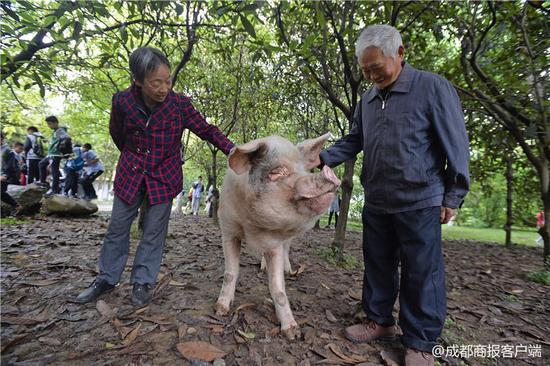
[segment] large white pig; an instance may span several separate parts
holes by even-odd
[[[311,228],[315,222],[330,206],[340,182],[330,168],[325,166],[321,172],[315,174],[310,172],[319,153],[330,134],[326,134],[318,138],[304,141],[296,145],[276,135],[252,141],[236,147],[228,157],[228,168],[220,195],[219,216],[225,261],[225,271],[222,286],[216,307],[218,316],[228,314],[235,292],[235,287],[238,279],[241,244],[243,240],[251,247],[262,252],[267,263],[267,269],[270,291],[282,331],[288,338],[293,339],[299,332],[299,328],[293,316],[285,290],[284,270],[291,270],[288,258],[288,248],[292,238]]]

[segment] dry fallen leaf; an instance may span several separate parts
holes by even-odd
[[[241,310],[251,307],[253,307],[257,304],[253,303],[244,303],[246,304],[242,304],[236,308],[234,312],[236,313],[240,311]]]
[[[50,346],[59,346],[62,344],[61,341],[56,338],[45,337],[42,337],[38,338],[39,343],[40,342]]]
[[[2,323],[12,324],[17,325],[34,325],[42,322],[42,320],[40,320],[32,318],[25,317],[7,316],[2,316]]]
[[[96,308],[101,315],[107,318],[114,318],[115,314],[112,308],[103,300],[98,300],[96,304]]]
[[[48,279],[32,281],[27,281],[19,282],[20,285],[37,286],[41,287],[42,286],[47,286],[58,283],[61,280],[57,278],[55,279]]]
[[[170,286],[180,287],[184,287],[188,284],[186,283],[184,283],[173,280],[172,279],[169,283]]]
[[[193,341],[189,342],[185,342],[177,344],[177,348],[180,353],[184,357],[189,360],[193,359],[197,359],[206,361],[210,362],[216,359],[222,358],[226,356],[225,352],[217,348],[209,343],[201,341]]]
[[[169,274],[163,276],[161,280],[157,283],[153,292],[153,298],[156,298],[158,295],[160,293],[168,286],[172,278],[172,276],[169,272]]]
[[[184,323],[184,324],[179,325],[178,330],[178,338],[181,339],[186,335],[188,326]]]
[[[353,364],[362,363],[360,362],[365,362],[369,359],[365,357],[357,355],[346,355],[341,351],[339,347],[332,343],[330,343],[325,347],[328,347],[332,352],[346,363]]]
[[[255,338],[255,334],[250,332],[244,332],[240,330],[237,330],[238,334],[245,338],[250,340]]]
[[[325,312],[327,319],[331,322],[336,322],[338,321],[337,318],[333,315],[331,311],[327,309]]]
[[[399,357],[393,353],[384,350],[380,352],[380,355],[382,359],[386,364],[388,366],[399,366],[399,362],[396,360],[399,360]]]
[[[139,331],[142,325],[142,323],[139,323],[131,332],[127,334],[127,335],[122,342],[123,344],[128,345],[132,343],[137,337],[139,333]]]

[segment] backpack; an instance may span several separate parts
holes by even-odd
[[[72,153],[73,149],[72,145],[72,141],[70,137],[68,136],[61,138],[59,141],[58,148],[59,152],[63,155],[67,155]]]
[[[45,152],[43,142],[44,137],[42,136],[35,136],[34,142],[32,144],[32,149],[33,153],[39,157],[43,157],[45,156]]]
[[[82,157],[82,153],[79,148],[78,150],[78,154],[74,159],[70,159],[67,163],[67,168],[73,171],[80,171],[84,166],[85,161]]]

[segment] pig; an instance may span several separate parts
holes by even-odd
[[[296,145],[281,137],[275,136],[259,139],[237,146],[230,153],[228,159],[228,167],[220,195],[218,216],[221,230],[225,267],[223,282],[216,306],[216,315],[227,315],[234,297],[239,271],[239,259],[242,241],[258,252],[262,252],[266,261],[269,287],[282,332],[288,339],[293,339],[301,333],[293,316],[286,293],[284,279],[284,270],[291,271],[287,252],[292,238],[312,228],[317,219],[328,209],[341,182],[327,165],[320,172],[315,174],[310,172],[317,164],[319,153],[325,141],[330,138],[330,133],[320,137],[304,141]]]

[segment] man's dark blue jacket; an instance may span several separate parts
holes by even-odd
[[[365,192],[365,204],[367,209],[381,213],[395,213],[443,205],[450,208],[459,208],[469,189],[469,149],[462,108],[456,91],[448,81],[439,75],[417,70],[405,63],[400,74],[385,97],[376,86],[365,92],[356,108],[353,125],[349,134],[320,154],[322,162],[331,168],[355,156],[360,152],[364,152],[361,179]]]

